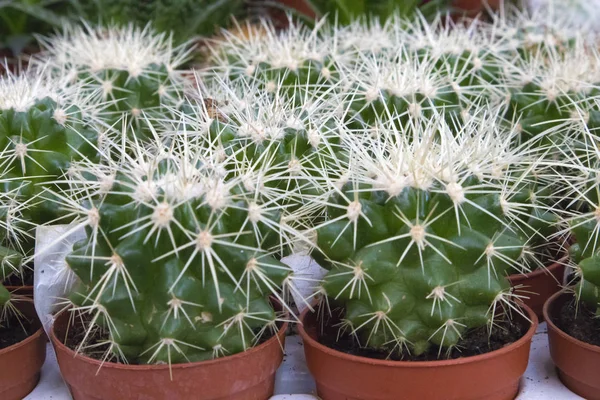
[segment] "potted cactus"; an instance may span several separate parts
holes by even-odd
[[[45,335],[35,312],[31,299],[13,290],[8,289],[0,283],[0,368],[3,372],[0,376],[0,398],[8,400],[20,400],[33,390],[39,381],[41,368],[45,360],[46,350],[46,344]],[[0,212],[1,216],[0,231],[0,276],[4,277],[13,276],[19,276],[23,270],[23,257],[21,245],[23,238],[29,235],[28,222],[23,215],[24,211],[28,208],[28,204],[19,202],[18,186],[16,190],[0,194]],[[14,184],[14,180],[9,178],[1,180],[2,186]]]
[[[3,195],[10,195],[26,206],[22,209],[23,230],[25,234],[19,240],[17,249],[28,261],[19,275],[4,276],[6,285],[12,286],[11,291],[18,290],[17,286],[27,286],[19,290],[26,294],[32,295],[33,274],[30,262],[33,256],[34,238],[34,230],[37,225],[58,221],[64,216],[51,201],[46,201],[50,195],[46,191],[56,185],[55,180],[69,169],[71,160],[84,158],[93,159],[97,156],[96,131],[90,128],[95,119],[87,114],[90,110],[84,98],[80,96],[77,86],[67,87],[63,77],[51,77],[43,65],[38,68],[30,68],[19,74],[8,73],[0,78],[0,145],[3,149],[1,163],[4,184],[1,191]]]
[[[57,195],[61,207],[76,217],[74,223],[86,228],[87,238],[76,244],[66,258],[66,266],[78,279],[69,299],[73,307],[57,316],[51,334],[61,371],[75,399],[99,398],[104,399],[144,397],[152,399],[192,398],[209,399],[268,399],[273,392],[274,374],[283,358],[283,346],[289,310],[283,299],[283,287],[292,270],[277,259],[288,250],[292,229],[282,221],[282,208],[269,199],[269,178],[261,182],[256,175],[242,173],[243,159],[236,158],[240,151],[228,154],[211,135],[171,135],[155,126],[157,139],[141,147],[137,140],[110,142],[110,147],[126,146],[118,153],[126,155],[115,162],[109,157],[100,164],[89,162],[77,163],[66,178],[70,186]],[[203,114],[215,137],[228,137],[228,125],[217,125],[214,112],[201,103],[194,109]]]
[[[600,386],[593,371],[597,371],[600,366],[600,345],[597,332],[599,328],[598,319],[600,299],[598,295],[600,263],[600,245],[598,234],[600,215],[599,187],[598,171],[600,159],[600,153],[597,146],[598,140],[598,132],[590,129],[588,118],[581,118],[580,123],[583,133],[581,142],[573,138],[573,146],[561,152],[573,169],[579,170],[579,175],[561,176],[561,182],[568,188],[567,193],[578,206],[563,212],[562,222],[566,225],[565,229],[573,235],[574,242],[569,251],[572,280],[569,287],[551,297],[544,306],[544,316],[548,324],[548,331],[551,357],[558,369],[559,378],[572,391],[587,399],[600,399]]]
[[[312,255],[328,272],[318,288],[319,314],[306,310],[301,316],[300,333],[304,341],[307,363],[316,381],[319,395],[328,400],[351,398],[406,399],[507,399],[515,396],[528,361],[530,343],[537,325],[536,315],[518,299],[506,278],[507,271],[524,266],[525,250],[530,239],[534,205],[527,203],[527,192],[535,182],[530,175],[536,160],[529,157],[525,148],[511,148],[510,140],[517,132],[506,132],[498,125],[498,111],[486,106],[474,111],[475,118],[470,119],[456,136],[440,113],[400,128],[392,121],[381,121],[376,136],[370,130],[346,132],[343,138],[350,151],[347,171],[339,180],[325,179],[318,181],[328,186],[320,203],[326,208],[313,220],[316,242]]]

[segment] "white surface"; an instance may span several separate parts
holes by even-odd
[[[65,384],[60,374],[54,351],[50,343],[47,343],[46,361],[42,369],[40,382],[34,391],[29,394],[24,400],[71,400],[71,397]]]
[[[546,332],[546,324],[542,323],[533,338],[529,365],[521,384],[521,390],[516,400],[578,400],[583,399],[565,388],[557,377],[555,369],[550,358]],[[270,400],[316,400],[315,384],[306,366],[302,342],[298,336],[291,336],[286,339],[286,354],[283,362],[277,373],[275,387],[275,396]],[[59,374],[54,353],[52,349],[48,346],[47,359],[42,371],[41,381],[37,388],[23,400],[72,400]]]
[[[556,370],[549,353],[546,322],[540,324],[536,333],[533,337],[528,367],[521,382],[521,391],[515,400],[578,400],[583,398],[572,392],[563,385],[557,376]]]

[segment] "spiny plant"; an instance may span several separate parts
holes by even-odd
[[[219,80],[198,87],[194,93],[189,93],[194,99],[189,103],[180,119],[173,120],[174,135],[185,135],[209,151],[221,154],[221,168],[248,177],[251,181],[260,183],[263,193],[272,203],[290,212],[309,202],[317,186],[308,182],[314,178],[310,172],[324,165],[337,165],[345,157],[333,121],[336,109],[332,100],[336,96],[326,91],[318,97],[301,86],[295,88],[296,94],[289,97],[288,89],[280,87],[273,92],[265,92],[253,79],[237,79],[235,83]]]
[[[514,300],[519,297],[510,287],[505,275],[514,269],[524,272],[529,270],[530,241],[544,221],[542,215],[550,210],[533,202],[531,194],[539,191],[534,173],[539,161],[530,155],[526,147],[513,147],[498,122],[500,110],[484,106],[474,113],[481,117],[469,119],[457,135],[440,114],[405,126],[391,122],[381,123],[377,136],[346,133],[344,139],[351,151],[348,172],[339,180],[322,180],[328,184],[320,203],[324,210],[321,221],[312,222],[317,238],[313,256],[328,271],[318,291],[323,306],[332,310],[322,315],[327,319],[336,308],[341,314],[340,334],[351,335],[360,345],[400,355],[419,355],[437,347],[437,356],[441,357],[459,344],[466,330],[487,325],[490,329],[512,310],[522,313]]]
[[[296,84],[315,86],[322,86],[328,82],[336,79],[336,60],[338,56],[334,37],[323,28],[324,20],[312,28],[290,21],[290,27],[284,31],[278,31],[270,21],[263,20],[257,25],[246,24],[243,34],[239,34],[241,27],[236,30],[224,31],[222,37],[210,44],[206,78],[210,78],[214,74],[231,80],[252,78],[260,82],[266,91],[273,92],[280,86],[286,86],[293,90]]]
[[[599,292],[600,282],[600,193],[600,138],[597,132],[590,131],[585,125],[585,119],[582,117],[582,133],[579,137],[577,145],[570,147],[562,146],[558,151],[565,164],[569,165],[570,174],[565,176],[559,168],[555,178],[562,183],[565,189],[560,194],[570,202],[566,207],[561,207],[561,221],[564,226],[564,233],[570,234],[575,242],[569,247],[570,264],[574,271],[573,288],[578,302],[587,305],[589,309],[597,315],[600,315],[600,296]]]
[[[49,63],[56,72],[62,75],[66,73],[71,74],[75,83],[102,108],[96,114],[109,127],[115,127],[119,135],[121,126],[120,121],[124,119],[138,129],[126,131],[144,138],[148,133],[143,120],[148,117],[159,117],[165,113],[168,107],[179,105],[182,101],[184,87],[186,81],[182,71],[177,69],[185,62],[191,51],[191,47],[186,44],[174,46],[172,37],[164,33],[156,33],[149,24],[142,28],[130,24],[126,26],[108,25],[93,26],[86,24],[82,26],[66,26],[61,34],[38,38],[43,51],[38,59],[43,63]]]
[[[176,135],[167,147],[161,140],[142,147],[136,140],[126,143],[131,149],[122,151],[123,159],[118,162],[109,159],[102,164],[78,163],[66,178],[70,188],[58,194],[60,206],[74,219],[74,230],[84,226],[88,237],[75,245],[66,258],[67,267],[79,278],[80,283],[69,298],[88,322],[85,335],[78,349],[94,349],[94,343],[103,342],[105,352],[102,358],[131,363],[179,363],[210,359],[238,353],[252,347],[271,331],[276,331],[278,322],[286,319],[284,313],[276,311],[269,301],[269,296],[274,296],[286,307],[283,297],[284,286],[289,285],[290,268],[277,260],[288,251],[296,231],[281,220],[283,209],[266,196],[263,189],[269,182],[250,182],[244,174],[224,170],[221,165],[236,164],[221,153],[199,145],[185,135]]]
[[[568,11],[561,7],[565,2],[548,1],[546,6],[538,7],[532,6],[523,1],[516,5],[507,4],[493,15],[492,30],[493,34],[502,37],[509,45],[511,51],[524,57],[532,54],[562,51],[569,49],[577,38],[582,35],[592,40],[594,36],[593,19],[583,20],[577,18],[572,9]]]
[[[97,156],[97,134],[93,126],[93,114],[85,98],[80,96],[76,86],[67,87],[63,79],[49,76],[45,68],[24,70],[21,74],[9,73],[0,77],[0,148],[2,152],[0,158],[0,170],[2,174],[3,184],[0,193],[6,196],[10,195],[18,201],[28,204],[25,217],[31,225],[30,230],[36,225],[54,221],[61,216],[55,204],[48,201],[35,201],[54,185],[55,180],[71,167],[71,160],[86,159],[94,160]],[[27,255],[33,244],[29,239],[29,248],[18,249]]]
[[[597,50],[583,39],[579,39],[566,51],[561,52],[555,51],[537,52],[529,57],[516,59],[513,66],[505,70],[506,85],[510,94],[510,99],[506,117],[517,121],[524,140],[544,134],[546,138],[556,142],[568,140],[575,130],[571,128],[579,124],[581,115],[586,115],[590,124],[598,124],[598,110],[594,100],[598,95],[598,84],[600,80],[600,58]]]
[[[32,198],[21,201],[23,197],[20,193],[23,183],[11,178],[3,178],[0,182],[4,188],[13,187],[13,189],[0,192],[0,328],[9,323],[12,316],[22,317],[21,312],[15,307],[16,303],[22,300],[22,296],[12,293],[1,282],[13,277],[22,278],[27,260],[25,256],[30,256],[27,244],[32,238],[31,228],[34,224],[28,218],[27,211],[37,200]],[[0,153],[0,158],[4,155]]]

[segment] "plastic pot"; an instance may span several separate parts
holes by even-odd
[[[558,370],[558,376],[565,386],[578,395],[589,400],[600,400],[600,381],[599,377],[600,365],[600,347],[577,340],[563,331],[555,324],[562,306],[567,302],[575,300],[572,293],[562,291],[551,296],[544,306],[543,313],[547,323],[550,353],[552,359]]]
[[[515,293],[528,297],[521,300],[534,311],[540,320],[543,320],[543,308],[546,301],[554,294],[562,289],[562,284],[566,266],[562,263],[557,262],[546,268],[539,268],[527,274],[516,274],[508,276],[509,281],[513,287],[520,286],[515,289]]]
[[[283,359],[283,347],[288,323],[283,323],[277,335],[265,342],[245,352],[209,361],[169,365],[132,365],[104,362],[78,354],[63,344],[59,338],[66,337],[69,316],[69,312],[62,312],[57,316],[49,337],[55,349],[60,370],[74,400],[108,400],[125,399],[164,400],[266,400],[273,394],[276,371]]]
[[[31,318],[35,321],[35,325],[38,329],[35,333],[24,340],[7,348],[0,350],[0,399],[5,400],[21,400],[35,388],[40,378],[40,371],[44,363],[46,355],[46,337],[35,312],[33,304],[28,302],[19,302],[15,305],[26,317]]]
[[[517,341],[501,349],[481,355],[450,360],[430,361],[388,361],[355,356],[334,350],[317,342],[317,324],[316,315],[306,310],[301,316],[302,325],[298,328],[303,340],[308,367],[316,381],[318,394],[322,400],[476,400],[504,400],[513,399],[518,392],[520,379],[527,367],[531,342],[538,323],[535,313],[526,306],[522,306],[531,322],[521,319],[530,325],[525,335]]]

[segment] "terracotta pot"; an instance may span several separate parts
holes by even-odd
[[[387,361],[356,356],[337,351],[323,345],[317,341],[317,327],[315,314],[305,311],[301,316],[302,325],[298,328],[303,339],[308,367],[316,381],[318,394],[324,400],[468,400],[504,400],[513,399],[518,392],[520,379],[527,367],[531,341],[538,324],[537,318],[531,309],[523,307],[532,323],[523,338],[501,349],[481,355],[450,360],[432,361]]]
[[[600,400],[600,381],[599,377],[600,365],[600,347],[580,341],[570,336],[555,325],[561,307],[567,302],[573,300],[573,294],[563,291],[553,295],[544,305],[543,313],[547,322],[550,353],[553,361],[557,367],[560,380],[572,391],[582,397],[589,400]]]
[[[34,309],[33,304],[26,302],[20,302],[15,305],[29,318],[33,318],[38,329],[35,333],[24,340],[10,347],[0,350],[0,399],[5,400],[21,400],[36,387],[40,377],[40,371],[44,363],[46,355],[46,344],[45,335]]]
[[[288,323],[283,324],[277,335],[265,342],[245,352],[209,361],[171,365],[172,380],[169,365],[127,365],[100,361],[76,353],[65,345],[58,338],[65,338],[69,315],[67,311],[57,315],[50,337],[56,351],[58,363],[63,377],[69,388],[74,400],[114,400],[118,399],[145,400],[265,400],[272,396],[274,389],[275,374],[283,358],[283,347]]]
[[[564,263],[555,263],[546,268],[539,268],[527,274],[516,274],[508,276],[509,281],[513,287],[520,285],[523,286],[516,289],[514,293],[529,297],[521,300],[534,311],[540,320],[543,320],[543,306],[550,296],[562,289],[562,283],[566,267]]]

